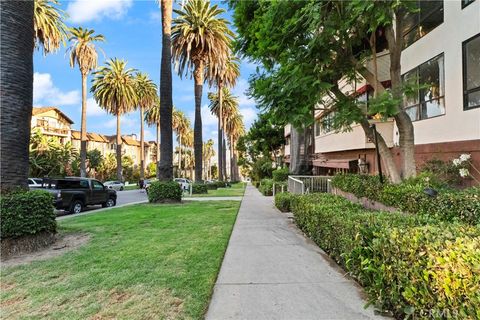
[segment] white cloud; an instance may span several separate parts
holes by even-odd
[[[82,23],[90,21],[96,21],[104,18],[119,19],[123,17],[127,13],[128,9],[132,6],[133,0],[75,0],[70,2],[66,10],[69,15],[71,22],[76,23]]]
[[[242,114],[244,122],[246,129],[249,129],[254,120],[257,118],[257,110],[253,108],[249,107],[245,108],[240,108],[240,113]]]
[[[139,126],[139,124],[137,120],[128,117],[124,115],[120,117],[120,123],[122,134],[127,134],[128,129],[134,129],[138,130]],[[103,124],[102,127],[109,128],[116,128],[117,123],[115,122],[117,121],[116,116],[115,117],[108,121]]]
[[[42,73],[34,72],[33,93],[33,105],[52,105],[57,106],[72,105],[77,104],[81,102],[81,96],[79,90],[75,90],[64,92],[54,85],[51,75],[48,73]]]
[[[87,116],[98,116],[105,115],[107,114],[105,110],[100,107],[97,103],[94,98],[91,97],[87,99]]]
[[[240,78],[237,82],[237,84],[233,90],[233,92],[237,97],[238,95],[239,105],[241,107],[248,107],[255,106],[256,103],[255,103],[254,99],[250,98],[246,95],[246,93],[249,87],[248,81],[242,78]]]
[[[144,140],[147,141],[156,141],[156,135],[154,131],[146,129],[144,129]],[[140,137],[140,133],[138,133],[138,137]]]
[[[212,128],[208,128],[206,127],[212,126],[216,126],[218,122],[217,118],[213,115],[211,113],[209,107],[205,104],[201,109],[202,123],[203,131],[206,132],[210,130]],[[195,115],[194,111],[193,111],[188,114],[188,116],[191,122],[192,127],[193,129],[194,123]]]
[[[155,10],[157,11],[152,11],[149,13],[149,17],[152,22],[161,22],[161,14],[160,10]]]

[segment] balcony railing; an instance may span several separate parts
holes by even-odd
[[[69,133],[69,129],[62,128],[58,128],[46,125],[37,125],[37,127],[41,128],[44,133],[51,133],[55,134],[68,135]]]

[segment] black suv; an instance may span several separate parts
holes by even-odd
[[[94,179],[87,178],[67,177],[68,178],[48,179],[44,179],[43,182],[42,187],[54,195],[54,199],[55,207],[60,210],[66,210],[72,213],[80,213],[87,205],[102,205],[102,207],[111,207],[116,205],[117,195],[116,191],[108,188],[99,181]]]

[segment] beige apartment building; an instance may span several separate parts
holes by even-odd
[[[404,79],[416,79],[421,83],[429,83],[429,87],[418,90],[416,97],[405,99],[404,105],[413,122],[415,134],[415,148],[417,165],[420,169],[424,163],[431,159],[450,160],[465,152],[471,154],[474,165],[480,169],[480,0],[463,0],[461,1],[420,1],[420,13],[413,14],[406,24],[404,31],[405,48],[402,53],[401,67]],[[378,172],[374,143],[368,140],[360,126],[355,124],[349,132],[334,132],[331,127],[331,115],[324,116],[321,111],[317,111],[314,132],[314,157],[310,159],[314,174],[332,174],[339,171],[356,172],[360,170],[373,174]],[[371,119],[370,123],[375,123],[378,131],[385,138],[387,145],[395,150],[398,146],[398,130],[393,119],[385,121]],[[373,89],[364,80],[356,83],[340,83],[343,91],[366,103],[373,94]],[[389,82],[389,56],[387,51],[378,54],[378,77],[388,88]],[[287,140],[285,151],[287,163],[290,156],[290,125],[284,129]],[[396,160],[400,162],[400,153],[398,149]],[[366,67],[371,70],[372,66],[367,62]],[[359,167],[359,159],[363,166]]]
[[[56,107],[43,107],[39,108],[33,108],[32,114],[31,125],[31,130],[38,130],[45,135],[57,137],[61,143],[71,142],[75,149],[80,150],[81,138],[80,131],[72,130],[71,126],[74,122]],[[87,132],[87,151],[96,149],[100,151],[104,157],[109,153],[116,153],[116,135],[110,136],[97,133]],[[140,142],[135,134],[122,135],[122,154],[130,157],[133,161],[133,165],[140,166]],[[156,141],[145,142],[145,167],[151,162],[156,162]]]
[[[65,143],[71,141],[71,126],[74,122],[62,112],[58,108],[52,107],[42,107],[40,108],[33,108],[32,112],[31,125],[31,130],[39,130],[43,134],[49,136],[57,137],[61,143]]]

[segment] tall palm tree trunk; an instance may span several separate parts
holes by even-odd
[[[233,160],[233,137],[230,137],[230,145],[229,149],[230,157],[230,177],[231,181],[235,181],[234,171]]]
[[[87,108],[86,102],[87,98],[87,75],[83,72],[81,72],[82,82],[82,104],[81,127],[81,133],[80,156],[80,177],[87,177],[86,163],[87,149],[87,135],[86,122],[87,114],[86,116]]]
[[[161,63],[160,86],[160,100],[161,144],[160,162],[157,165],[157,177],[161,180],[167,181],[173,179],[173,147],[172,124],[172,110],[173,106],[172,93],[171,49],[171,32],[172,10],[172,0],[161,0],[162,24],[162,52]]]
[[[222,86],[220,82],[218,85],[218,97],[219,105],[218,122],[219,120],[218,129],[218,159],[219,177],[219,181],[224,181],[223,168],[224,164],[223,162],[223,158],[221,150],[223,150],[223,95]]]
[[[179,148],[178,165],[178,171],[179,177],[182,177],[182,171],[181,173],[182,164],[181,166],[182,162],[182,148],[181,144],[179,144]],[[181,142],[181,137],[180,140]]]
[[[202,161],[203,143],[202,130],[201,107],[201,102],[202,96],[203,84],[204,62],[198,59],[195,64],[194,76],[195,88],[195,110],[194,133],[194,155],[195,177],[195,182],[202,182]]]
[[[222,152],[223,170],[223,174],[226,181],[228,178],[227,173],[226,148],[227,147],[226,144],[225,135],[223,135],[222,141],[223,139],[222,146]],[[225,127],[223,131],[224,133],[225,131]]]
[[[1,41],[0,52],[1,61],[0,68],[0,91],[1,95],[0,130],[0,152],[1,156],[0,167],[0,191],[5,191],[19,187],[26,188],[29,169],[29,148],[33,93],[33,70],[34,30],[34,1],[1,1],[0,19],[1,23],[0,34]]]
[[[156,163],[158,164],[160,157],[160,127],[160,123],[157,123],[157,127],[156,144]]]
[[[143,107],[140,107],[140,116],[141,124],[140,133],[140,137],[141,143],[140,141],[141,146],[140,157],[140,179],[144,180],[145,176],[145,152],[144,133],[144,111]]]
[[[116,148],[117,172],[117,180],[122,181],[123,181],[122,170],[122,140],[121,136],[120,119],[120,114],[117,114],[117,119],[116,138],[117,144]]]

